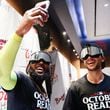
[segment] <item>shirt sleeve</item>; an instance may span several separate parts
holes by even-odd
[[[0,85],[5,89],[12,89],[14,86],[16,82],[16,75],[12,75],[15,77],[10,77],[12,76],[11,73],[13,66],[16,56],[17,53],[22,40],[22,37],[18,36],[15,32],[10,38],[6,44],[5,45],[0,52]]]

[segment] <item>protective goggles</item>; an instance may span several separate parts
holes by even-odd
[[[36,52],[31,55],[31,57],[30,61],[33,62],[31,61],[35,62],[33,61],[37,62],[41,60],[42,60],[46,63],[51,63],[51,57],[48,53],[44,52],[41,52],[41,51],[37,53]]]
[[[49,62],[44,61],[46,60],[41,59],[39,60],[32,60],[31,59],[30,64],[36,64],[42,61],[43,63],[49,65],[51,63]]]
[[[83,49],[82,50],[80,54],[80,58],[84,60],[86,60],[89,56],[93,58],[97,58],[101,55],[102,56],[104,56],[103,50],[101,48],[93,46],[88,46],[90,47],[86,47]]]

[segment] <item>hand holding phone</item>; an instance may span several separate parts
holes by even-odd
[[[46,10],[44,11],[47,11],[49,7],[50,3],[50,1],[48,0],[44,1],[43,1],[36,4],[36,6],[40,6]]]

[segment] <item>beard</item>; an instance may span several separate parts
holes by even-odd
[[[37,74],[36,72],[33,72],[29,74],[32,80],[36,82],[37,84],[41,85],[43,82],[44,81],[48,79],[49,77],[50,79],[50,74],[51,73],[47,72],[42,75]]]
[[[49,71],[45,71],[42,75],[40,75],[29,65],[28,64],[26,71],[28,75],[29,73],[29,75],[33,81],[40,85],[42,85],[43,81],[44,81],[50,78],[50,72]]]
[[[96,71],[100,69],[101,69],[101,65],[99,64],[96,65],[92,67],[87,66],[89,67],[86,68],[90,71]]]

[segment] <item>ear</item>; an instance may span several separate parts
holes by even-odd
[[[103,63],[106,59],[103,55],[102,57],[102,61]]]
[[[30,69],[30,64],[28,64],[26,68],[26,73],[28,74],[33,72],[31,68]]]

